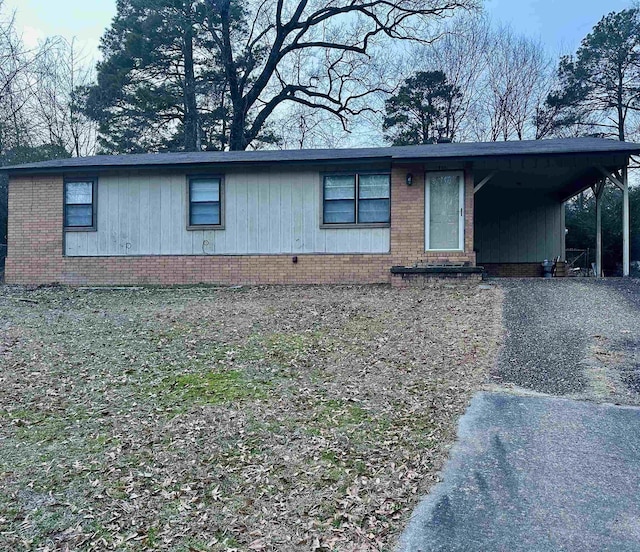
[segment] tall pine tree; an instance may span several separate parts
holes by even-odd
[[[117,0],[117,13],[110,27],[102,38],[101,49],[105,59],[97,65],[97,83],[85,90],[85,112],[99,123],[99,141],[101,150],[106,153],[127,153],[166,150],[198,151],[204,149],[223,149],[225,145],[225,121],[227,114],[224,103],[226,86],[225,78],[217,68],[216,59],[209,46],[205,29],[203,4],[197,0]]]
[[[575,55],[561,58],[558,73],[560,85],[547,99],[545,112],[540,116],[549,133],[562,134],[568,129],[574,129],[573,134],[596,133],[616,138],[623,141],[627,139],[631,121],[640,111],[640,9],[632,8],[616,13],[611,13],[602,18],[588,35],[583,40]]]
[[[455,105],[460,102],[462,95],[460,89],[449,83],[445,74],[441,71],[418,72],[407,78],[397,93],[385,102],[386,116],[383,122],[383,128],[386,132],[385,138],[395,145],[427,144],[436,142],[444,138],[453,139]]]

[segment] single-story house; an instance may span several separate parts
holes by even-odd
[[[626,170],[630,156],[640,153],[640,145],[595,138],[507,142],[446,144],[355,149],[174,153],[122,155],[63,159],[2,168],[9,176],[8,253],[5,278],[11,284],[63,283],[67,284],[310,283],[369,283],[402,282],[413,274],[432,271],[475,272],[480,265],[491,275],[538,276],[542,260],[564,256],[564,201],[591,186],[597,194],[607,180],[622,188],[626,198],[625,268],[628,274],[628,192]]]

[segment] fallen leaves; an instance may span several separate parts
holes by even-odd
[[[481,384],[493,361],[500,328],[500,292],[479,292],[474,284],[401,291],[382,286],[220,288],[112,290],[108,292],[94,290],[1,288],[0,322],[7,330],[0,339],[0,416],[9,423],[0,423],[0,548],[51,550],[260,550],[377,551],[390,549],[419,497],[434,482],[455,431],[456,422],[473,390]],[[27,500],[24,488],[36,493]]]

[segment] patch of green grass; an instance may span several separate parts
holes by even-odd
[[[382,332],[386,325],[386,320],[380,316],[368,315],[357,315],[349,319],[344,325],[342,329],[342,333],[349,336],[363,336],[370,340],[372,335]]]
[[[320,408],[314,418],[314,421],[318,423],[320,427],[325,428],[330,427],[343,428],[364,423],[370,421],[370,416],[368,412],[358,405],[350,404],[338,399],[330,399],[332,400],[323,401]]]
[[[54,507],[42,507],[35,509],[29,513],[29,518],[33,531],[34,537],[33,545],[39,544],[43,544],[47,541],[49,536],[58,534],[63,532],[70,527],[73,523],[78,521],[76,517],[70,512],[68,508]]]
[[[146,541],[146,545],[153,548],[159,546],[160,542],[158,537],[159,531],[157,527],[151,527],[147,530]]]
[[[335,452],[330,450],[327,450],[322,452],[321,457],[322,459],[327,461],[333,464],[338,464],[339,460]]]
[[[17,506],[13,497],[10,497],[4,493],[0,493],[0,516],[4,518],[8,521],[15,521],[21,518],[22,516],[20,508]]]
[[[323,432],[319,429],[321,428],[313,427],[306,427],[302,430],[306,435],[313,436],[320,436]]]
[[[337,482],[343,479],[345,474],[345,470],[350,470],[359,476],[365,475],[368,471],[365,463],[361,458],[357,457],[355,458],[348,454],[342,457],[330,450],[326,450],[321,453],[321,458],[332,466],[324,472],[323,478],[332,481]]]
[[[38,422],[42,420],[43,416],[41,412],[37,410],[26,408],[22,408],[20,409],[8,410],[4,409],[0,410],[0,418],[16,421],[31,422]]]
[[[110,435],[106,434],[96,434],[98,435],[91,436],[86,439],[86,452],[93,454],[101,452],[108,447],[112,447],[120,445],[120,439],[114,438]]]
[[[166,380],[162,385],[165,390],[170,390],[173,399],[178,399],[181,403],[202,404],[214,404],[227,403],[264,396],[264,387],[266,383],[251,382],[241,371],[229,370],[230,371],[183,374]]]
[[[38,443],[53,442],[63,438],[68,432],[71,422],[63,418],[55,417],[41,419],[38,422],[16,427],[15,437],[18,441],[26,443]]]
[[[272,355],[289,356],[293,354],[297,354],[304,353],[309,347],[317,336],[314,334],[310,334],[271,333],[266,336],[263,341],[264,345]]]
[[[295,361],[304,360],[307,355],[312,354],[322,336],[321,332],[290,333],[273,333],[267,334],[257,333],[249,337],[247,344],[238,352],[238,357],[243,360],[254,360],[262,358],[266,358],[282,367],[290,365]]]
[[[323,475],[323,479],[335,483],[339,482],[343,480],[345,476],[344,470],[338,467],[332,467],[326,471]]]

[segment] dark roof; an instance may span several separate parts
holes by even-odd
[[[371,148],[325,149],[239,151],[227,152],[191,152],[109,155],[62,159],[3,167],[0,170],[12,173],[51,173],[84,170],[102,170],[110,168],[189,166],[208,164],[222,165],[287,163],[304,164],[335,162],[366,159],[372,161],[448,159],[466,159],[496,157],[535,156],[579,154],[640,154],[640,144],[598,138],[557,139],[493,142],[459,143]]]

